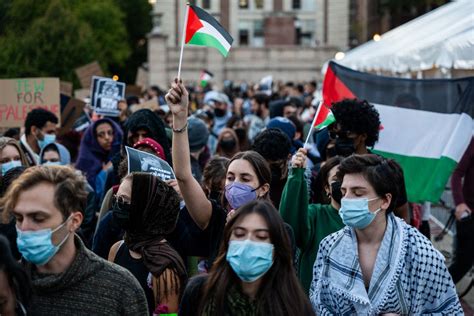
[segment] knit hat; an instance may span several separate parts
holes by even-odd
[[[281,130],[288,136],[290,140],[293,140],[296,132],[296,128],[294,124],[289,119],[282,117],[278,116],[270,120],[267,125],[267,128],[277,128]]]
[[[137,149],[137,147],[148,147],[152,149],[157,155],[160,159],[166,160],[166,159],[163,148],[159,143],[154,140],[150,138],[145,138],[135,143],[133,146],[134,149]]]
[[[199,150],[206,145],[209,137],[209,132],[205,123],[201,120],[195,117],[188,117],[188,137],[190,149],[191,152],[195,152]]]

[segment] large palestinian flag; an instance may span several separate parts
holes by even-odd
[[[188,5],[188,14],[186,26],[186,30],[185,43],[201,46],[215,47],[225,58],[227,56],[233,42],[233,38],[230,35],[221,25],[217,20],[204,10],[194,5]]]
[[[401,164],[404,171],[407,192],[409,201],[414,202],[430,201],[438,202],[452,172],[464,153],[473,135],[474,99],[474,77],[455,79],[432,79],[420,80],[385,77],[355,71],[330,61],[323,85],[323,98],[325,106],[330,108],[331,103],[347,98],[366,99],[378,109],[383,127],[373,151],[386,157],[392,158]]]

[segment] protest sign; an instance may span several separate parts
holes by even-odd
[[[93,62],[75,69],[76,74],[79,79],[81,86],[86,89],[91,87],[91,79],[93,76],[97,76],[101,77],[105,75],[104,74],[101,68],[99,63],[96,61]]]
[[[10,79],[0,80],[0,126],[5,127],[18,127],[23,126],[27,115],[33,108],[43,108],[52,112],[60,119],[60,84],[58,78],[23,78],[19,79]]]
[[[81,100],[85,100],[85,99],[89,98],[90,90],[91,89],[77,89],[75,90],[74,91],[74,97]]]
[[[70,98],[66,106],[62,112],[61,116],[62,128],[58,131],[58,135],[63,135],[67,133],[73,126],[77,122],[80,117],[84,115],[85,102],[74,98]]]
[[[151,111],[155,111],[159,109],[158,100],[154,99],[152,99],[145,102],[139,104],[135,104],[130,107],[130,111],[133,113],[139,110],[144,109],[150,109]]]
[[[141,151],[134,149],[130,147],[126,146],[126,149],[128,161],[128,172],[145,172],[150,173],[158,177],[163,181],[172,179],[176,179],[174,172],[170,165],[162,159],[154,155]]]
[[[137,72],[135,84],[137,86],[144,87],[148,87],[148,79],[149,75],[147,70],[145,68],[141,67],[140,66],[137,70]]]
[[[85,130],[90,125],[92,121],[85,109],[83,109],[79,117],[74,123],[72,127],[73,130],[77,132],[81,132]]]
[[[125,94],[125,83],[115,81],[109,78],[99,77],[94,76],[92,79],[91,96],[91,105],[94,109],[94,111],[98,114],[109,116],[119,116],[120,111],[118,108],[118,102],[124,98]]]
[[[60,81],[60,93],[61,93],[67,96],[72,97],[73,87],[73,86],[72,82],[62,81]]]
[[[142,88],[141,86],[131,85],[127,85],[126,87],[125,94],[127,97],[131,96],[135,96],[140,97],[143,89]]]

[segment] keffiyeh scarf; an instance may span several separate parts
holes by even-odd
[[[409,314],[434,314],[438,313],[454,315],[463,314],[452,280],[445,265],[443,256],[432,246],[431,242],[422,235],[415,229],[389,213],[387,217],[387,227],[378,252],[368,291],[365,287],[359,262],[358,254],[357,239],[354,229],[347,227],[327,237],[321,242],[317,258],[314,266],[310,297],[315,312],[319,315],[330,315],[334,314],[343,315],[374,315],[386,313]]]

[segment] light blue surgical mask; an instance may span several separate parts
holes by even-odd
[[[19,252],[21,253],[24,259],[36,265],[44,265],[50,261],[53,256],[57,253],[69,236],[70,231],[58,245],[53,245],[52,240],[52,234],[64,226],[71,217],[71,215],[66,221],[53,230],[49,229],[45,229],[34,231],[22,231],[17,228],[17,243]]]
[[[241,280],[245,282],[254,282],[265,274],[271,267],[273,263],[273,251],[274,247],[273,244],[264,242],[255,242],[248,239],[244,241],[240,241],[234,240],[229,242],[229,246],[226,257],[227,260],[234,271]]]
[[[379,199],[379,197],[370,199],[364,198],[359,199],[341,198],[341,207],[339,211],[339,214],[342,219],[343,223],[348,226],[359,229],[363,229],[367,227],[374,220],[376,215],[381,209],[380,207],[372,213],[369,209],[368,202]]]
[[[9,170],[17,167],[21,167],[22,166],[22,162],[19,160],[14,160],[6,163],[2,163],[2,176],[6,174]]]
[[[41,165],[48,166],[60,166],[61,164],[61,162],[59,161],[46,161]]]
[[[56,135],[54,134],[44,134],[44,136],[43,140],[39,140],[38,138],[38,146],[42,149],[48,145],[55,142],[56,138]]]

